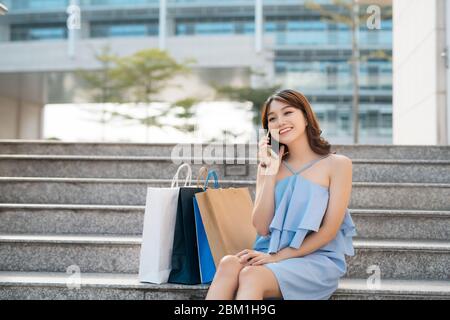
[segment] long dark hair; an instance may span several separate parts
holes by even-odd
[[[316,117],[307,98],[301,93],[295,90],[285,89],[277,92],[267,99],[263,106],[262,113],[262,125],[264,129],[268,130],[268,118],[267,114],[271,104],[274,100],[286,103],[287,104],[302,111],[307,123],[306,129],[308,141],[311,148],[314,152],[320,155],[331,154],[331,144],[321,136],[322,131],[320,128]],[[289,150],[285,145],[285,153]]]

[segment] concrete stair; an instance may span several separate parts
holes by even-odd
[[[137,277],[146,190],[146,186],[168,186],[178,165],[172,163],[170,158],[174,145],[162,144],[75,143],[28,141],[0,141],[0,299],[203,299],[208,285],[190,286],[168,284],[158,285],[139,283]],[[352,198],[349,207],[359,235],[354,241],[356,256],[347,258],[348,270],[332,299],[450,299],[450,147],[438,146],[423,146],[337,145],[333,149],[352,158],[354,166]],[[214,163],[209,166],[218,171],[222,187],[248,187],[254,194],[255,162],[252,146],[235,145],[229,163],[223,164]],[[369,266],[379,266],[381,273],[381,286],[368,285]],[[81,269],[81,289],[72,289],[69,285],[74,276],[66,270],[71,265]],[[192,165],[194,174],[200,166],[213,161],[214,157],[202,157],[200,152]],[[207,145],[185,146],[185,150],[205,149]]]
[[[50,300],[61,299],[116,299],[125,300],[182,299],[187,300],[204,299],[208,286],[204,285],[191,286],[187,285],[167,284],[157,285],[139,282],[135,274],[83,273],[80,288],[75,287],[66,274],[37,272],[0,272],[1,296],[10,299],[46,299]],[[444,281],[398,280],[385,280],[381,282],[379,288],[375,286],[368,288],[365,280],[344,278],[340,281],[338,289],[331,299],[365,299],[369,300],[382,299],[448,299],[450,292],[448,282]]]
[[[200,167],[207,164],[211,164],[220,176],[230,180],[247,180],[256,178],[257,166],[256,158],[230,158],[228,164],[225,159],[222,164],[218,164],[218,159],[213,157],[204,159],[200,158],[189,159],[185,158],[174,158],[175,164],[170,157],[147,157],[101,156],[31,155],[0,155],[0,177],[56,177],[93,178],[136,179],[144,178],[149,179],[167,179],[167,172],[174,172],[182,161],[192,163],[193,172],[197,172]],[[405,160],[393,159],[389,160],[353,159],[353,177],[355,181],[364,182],[421,182],[422,176],[429,176],[427,182],[434,183],[445,183],[446,173],[450,172],[450,160]]]
[[[18,155],[56,155],[119,156],[159,156],[166,157],[171,156],[175,144],[117,143],[96,143],[84,142],[78,143],[51,141],[0,140],[0,146],[1,154]],[[446,146],[382,145],[376,145],[333,145],[331,149],[338,153],[346,155],[353,159],[407,159],[436,160],[450,160],[450,148]],[[256,156],[256,144],[245,145],[237,144],[233,146],[234,153],[246,158]],[[223,144],[216,143],[199,145],[181,144],[175,145],[180,149],[190,150],[193,156],[197,154],[194,150],[200,150],[200,156],[208,146],[213,148],[223,146]]]
[[[141,235],[143,228],[144,206],[85,205],[33,204],[16,204],[0,203],[0,212],[2,224],[0,224],[0,233],[5,234],[9,233],[18,234],[95,234],[110,235]],[[352,217],[358,227],[358,237],[366,239],[374,239],[441,240],[446,240],[450,238],[450,211],[400,210],[374,209],[349,209]]]
[[[93,273],[138,273],[139,267],[139,258],[141,238],[137,236],[110,235],[106,236],[94,235],[8,235],[0,235],[0,270],[9,271],[22,271],[65,272],[67,266],[77,264],[83,272]],[[355,257],[349,258],[347,276],[354,278],[363,278],[367,275],[366,271],[367,266],[378,265],[382,271],[382,276],[392,279],[413,279],[419,277],[432,280],[448,280],[448,267],[450,263],[450,244],[446,241],[381,240],[366,240],[354,240],[354,246],[358,253]]]
[[[0,177],[0,203],[69,204],[128,205],[145,205],[146,186],[163,187],[170,186],[171,179],[102,179],[80,178],[56,178]],[[353,182],[352,195],[350,207],[354,208],[432,210],[449,210],[450,183],[423,183]],[[248,187],[254,196],[255,181],[245,180],[220,180],[220,186],[225,188],[230,187]]]

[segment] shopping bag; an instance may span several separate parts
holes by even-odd
[[[139,278],[140,282],[149,282],[159,284],[167,282],[171,269],[171,262],[178,200],[180,188],[178,185],[178,176],[182,168],[187,168],[187,174],[184,186],[190,185],[192,172],[190,165],[185,163],[179,166],[172,180],[171,188],[147,187],[147,194],[144,218],[143,237],[140,255]]]
[[[209,189],[195,194],[203,224],[216,268],[222,258],[227,255],[233,255],[245,249],[252,248],[256,235],[256,231],[252,224],[252,217],[253,203],[248,188],[232,188],[227,188]]]
[[[197,183],[197,187],[181,187],[178,199],[173,247],[172,254],[172,267],[168,281],[169,283],[188,284],[201,284],[199,265],[196,232],[194,208],[192,199],[196,193],[204,191]],[[199,170],[202,171],[203,167]]]
[[[213,258],[208,241],[196,199],[194,195],[193,199],[194,211],[195,216],[196,234],[198,249],[199,264],[200,274],[201,283],[209,283],[213,280],[216,270]],[[209,178],[212,176],[214,177],[214,188],[218,188],[219,186],[216,172],[212,170],[208,172],[205,184],[203,190],[206,190]]]

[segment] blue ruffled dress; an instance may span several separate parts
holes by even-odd
[[[304,166],[300,171],[294,172],[287,163],[282,162],[293,174],[277,182],[275,189],[275,213],[269,228],[270,232],[267,236],[257,236],[253,249],[264,253],[275,253],[286,247],[299,248],[307,235],[312,232],[317,232],[320,227],[328,205],[329,189],[311,181],[299,174],[328,155],[317,159]],[[286,259],[275,263],[270,263],[263,265],[272,270],[277,279],[284,300],[308,300],[329,299],[337,288],[339,279],[346,273],[345,255],[354,256],[352,237],[356,235],[356,229],[347,207],[345,217],[338,233],[334,240],[312,253],[302,257]]]

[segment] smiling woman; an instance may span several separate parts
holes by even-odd
[[[224,257],[220,263],[207,295],[207,299],[256,299],[273,298],[294,299],[329,299],[337,288],[339,279],[346,273],[346,264],[345,255],[354,256],[352,237],[356,235],[356,230],[348,209],[352,184],[352,161],[343,155],[337,155],[330,152],[331,146],[321,135],[319,124],[306,97],[301,93],[291,90],[283,90],[269,97],[264,105],[262,119],[263,125],[280,144],[279,155],[266,153],[270,148],[269,137],[265,136],[259,143],[261,163],[266,164],[258,166],[255,200],[252,215],[252,222],[257,232],[257,236],[252,249],[247,249],[237,254]]]
[[[316,117],[307,98],[301,93],[291,90],[283,90],[269,97],[264,105],[262,113],[262,122],[264,129],[269,130],[272,135],[278,135],[283,136],[283,142],[279,141],[285,146],[285,153],[289,153],[288,142],[295,140],[295,131],[291,132],[293,128],[304,128],[308,142],[313,152],[322,155],[329,154],[331,145],[321,136],[322,132]],[[297,126],[291,125],[287,122],[280,123],[280,115],[282,111],[285,116],[298,124]]]

